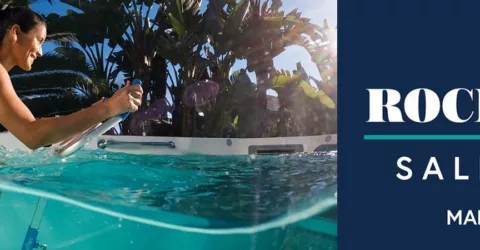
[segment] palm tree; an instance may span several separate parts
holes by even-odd
[[[256,98],[250,99],[248,115],[236,120],[241,124],[245,123],[251,126],[250,132],[243,131],[244,136],[258,137],[264,135],[262,127],[266,110],[266,90],[272,87],[271,80],[276,74],[273,64],[273,58],[284,51],[285,47],[296,44],[303,45],[302,35],[311,33],[317,26],[309,23],[308,19],[302,18],[296,9],[286,15],[280,9],[282,2],[278,0],[273,0],[269,8],[267,0],[261,5],[259,0],[245,0],[237,3],[223,0],[215,1],[210,1],[200,22],[197,17],[198,12],[193,1],[165,1],[175,36],[170,34],[166,35],[167,39],[159,46],[163,47],[162,53],[167,58],[180,65],[181,73],[175,76],[178,84],[170,89],[174,94],[176,100],[181,100],[178,96],[191,84],[202,78],[207,78],[217,82],[220,86],[221,93],[215,101],[201,107],[210,131],[204,131],[210,136],[218,136],[224,128],[228,126],[234,116],[223,111],[226,102],[231,96],[232,81],[229,81],[230,70],[236,59],[247,59],[247,70],[256,74],[257,82]],[[196,112],[192,112],[191,108],[182,105],[183,117],[183,135],[193,127],[193,135],[195,135]],[[205,76],[206,67],[209,73]],[[200,55],[203,50],[204,57]],[[237,91],[236,94],[243,95]]]
[[[87,62],[91,65],[91,69],[89,73],[94,78],[96,82],[100,81],[104,84],[110,85],[110,92],[117,90],[116,80],[119,71],[115,71],[115,63],[111,59],[114,52],[120,49],[118,45],[112,41],[123,35],[126,31],[128,26],[125,21],[126,18],[118,1],[78,1],[60,0],[64,3],[81,10],[81,14],[70,10],[65,16],[59,16],[55,14],[51,14],[48,16],[50,20],[49,26],[55,27],[56,29],[75,33],[77,38],[75,46],[80,49],[75,51],[67,50],[56,51],[65,56],[86,57]]]
[[[250,112],[249,118],[240,119],[238,123],[248,122],[252,129],[247,135],[253,137],[260,137],[265,135],[266,124],[265,120],[268,112],[266,90],[272,88],[271,80],[275,73],[273,59],[291,45],[303,45],[302,35],[307,34],[317,26],[309,23],[308,19],[302,18],[300,13],[294,10],[287,14],[281,10],[282,0],[272,0],[270,6],[266,0],[262,5],[260,0],[244,0],[237,3],[226,1],[210,1],[204,14],[204,31],[210,40],[218,67],[213,69],[214,74],[219,67],[224,75],[218,79],[222,82],[228,83],[224,76],[229,73],[229,65],[237,59],[247,59],[247,70],[256,74],[257,82],[256,97],[250,105],[255,107]],[[217,113],[216,120],[222,120]]]
[[[328,121],[324,119],[323,113],[336,113],[336,103],[322,90],[315,89],[309,82],[309,77],[299,61],[296,69],[292,73],[284,70],[276,71],[271,79],[272,85],[272,89],[278,93],[279,105],[279,120],[278,125],[279,135],[286,136],[290,134],[299,135],[304,135],[321,134],[325,133]],[[303,132],[298,128],[306,126]]]
[[[207,39],[203,31],[202,17],[199,12],[201,0],[166,0],[162,6],[164,7],[163,12],[167,18],[162,21],[171,24],[171,29],[167,30],[159,35],[160,41],[156,45],[160,54],[171,64],[173,68],[178,67],[178,71],[174,70],[168,73],[169,78],[173,84],[167,87],[172,96],[175,108],[172,119],[175,136],[196,136],[196,124],[197,112],[195,108],[182,102],[182,99],[185,89],[197,81],[208,78],[207,72],[208,60],[202,55],[203,47]]]
[[[197,130],[201,125],[197,123],[199,109],[204,113],[205,126],[207,129],[203,132],[210,136],[220,136],[223,129],[231,122],[231,114],[223,111],[223,107],[228,104],[232,93],[231,69],[238,56],[233,52],[237,37],[243,35],[237,27],[242,27],[250,5],[250,1],[242,1],[238,3],[223,0],[215,1],[209,1],[204,15],[199,14],[200,1],[194,0],[185,0],[179,1],[171,0],[165,2],[166,10],[173,27],[172,32],[163,36],[165,37],[159,45],[162,53],[173,66],[179,66],[179,70],[169,74],[175,84],[169,87],[169,91],[172,93],[175,105],[175,111],[173,115],[173,124],[177,129],[181,123],[181,131],[177,131],[176,135],[189,136],[196,136]],[[186,105],[182,100],[183,96],[197,81],[209,79],[219,84],[220,94],[211,101],[201,107],[197,105]]]
[[[303,39],[302,45],[310,55],[312,60],[316,65],[322,79],[321,80],[310,77],[317,85],[317,89],[324,91],[327,95],[331,96],[336,104],[337,78],[337,66],[336,29],[330,28],[326,19],[323,21],[323,27],[315,26],[314,29],[309,32],[309,36],[304,36]]]
[[[63,2],[79,9],[84,13],[69,14],[69,18],[73,18],[71,24],[77,27],[79,22],[87,22],[91,28],[90,34],[78,37],[89,58],[94,58],[93,54],[96,54],[98,59],[95,64],[97,69],[102,68],[104,58],[98,55],[103,55],[103,43],[100,49],[98,44],[108,40],[108,45],[112,50],[105,58],[109,65],[107,73],[111,79],[122,72],[126,79],[138,78],[143,81],[144,94],[143,99],[143,109],[148,105],[149,101],[165,98],[167,90],[167,63],[164,51],[158,46],[165,38],[163,34],[173,27],[166,13],[166,6],[153,1],[129,1],[125,0],[107,1],[88,1],[60,0]],[[122,129],[125,135],[129,133],[129,120],[126,120]],[[93,45],[92,36],[96,39],[94,48],[96,53],[87,49]],[[105,19],[98,20],[98,15],[103,15]],[[155,14],[153,20],[150,14]]]

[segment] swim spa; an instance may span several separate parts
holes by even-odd
[[[57,249],[280,249],[336,249],[336,136],[278,138],[272,139],[216,139],[103,136],[75,154],[65,159],[54,158],[48,147],[31,153],[8,134],[1,134],[0,138],[2,166],[0,170],[0,249],[22,249],[29,226],[38,227],[38,248]]]

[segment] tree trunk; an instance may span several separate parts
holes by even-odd
[[[266,133],[266,118],[265,113],[267,105],[267,94],[266,92],[269,86],[268,81],[268,74],[265,69],[261,69],[260,71],[256,71],[257,84],[258,88],[256,104],[255,106],[256,122],[254,126],[252,126],[253,131],[251,137],[265,137]]]

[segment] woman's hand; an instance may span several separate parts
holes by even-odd
[[[126,112],[133,112],[137,111],[139,107],[142,103],[143,90],[140,85],[132,85],[128,80],[126,86],[119,90],[114,93],[114,95],[105,102],[108,112],[109,117],[113,117],[117,116]]]

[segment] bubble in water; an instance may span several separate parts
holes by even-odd
[[[119,222],[120,221],[124,220],[122,218],[118,218]]]
[[[197,107],[205,104],[209,102],[216,97],[219,92],[219,84],[213,81],[209,80],[202,80],[194,83],[188,86],[185,90],[183,96],[183,103],[188,106],[193,107]]]
[[[275,112],[280,110],[280,103],[279,98],[275,96],[267,95],[267,106],[266,106],[268,110],[273,111]]]
[[[130,244],[133,244],[135,242],[132,240],[130,240]]]
[[[118,224],[118,227],[121,228],[122,226],[122,224]]]

